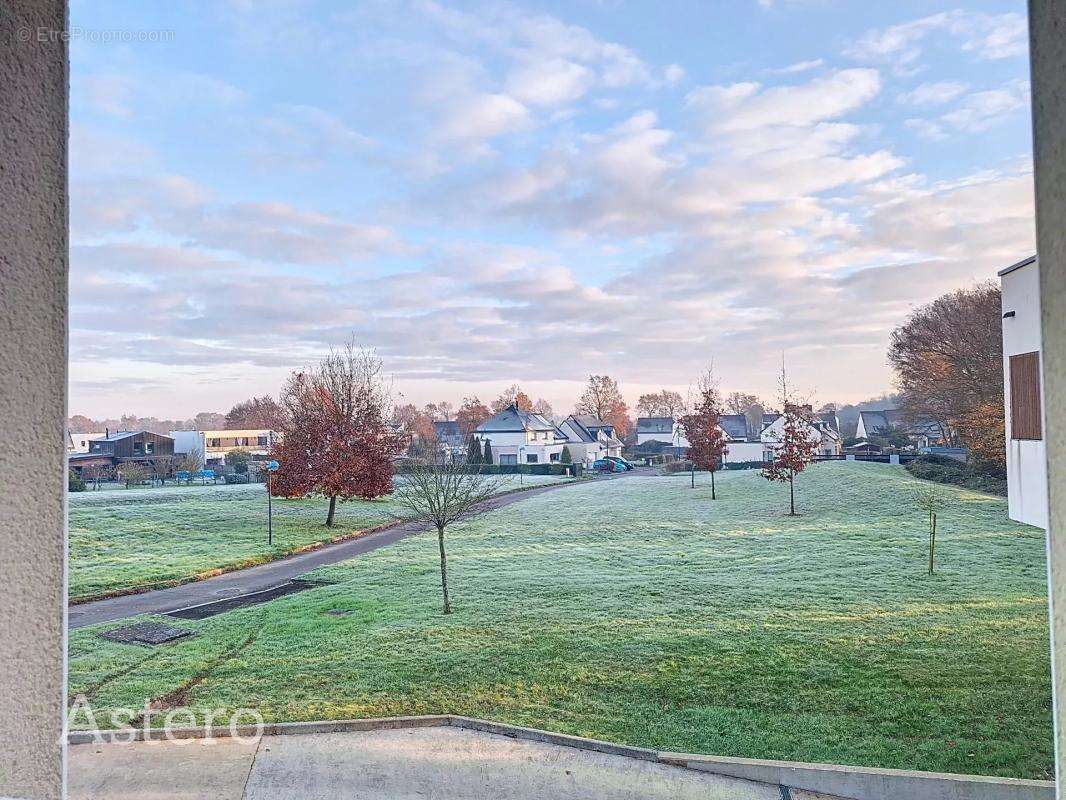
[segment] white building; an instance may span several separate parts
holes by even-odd
[[[534,412],[521,410],[512,404],[483,423],[476,429],[475,436],[483,443],[489,440],[493,463],[504,465],[551,463],[560,463],[563,448],[567,445],[567,436],[552,423]]]
[[[814,416],[811,424],[805,426],[805,434],[808,439],[818,443],[816,455],[825,456],[841,455],[843,451],[842,440],[836,415],[830,413]],[[770,460],[773,456],[773,451],[780,447],[784,437],[785,419],[783,415],[774,415],[774,419],[763,428],[760,437],[764,450],[764,460]]]
[[[1002,326],[1004,369],[1004,396],[1009,515],[1012,519],[1046,529],[1048,520],[1047,479],[1043,413],[1043,391],[1041,345],[1042,337],[1038,263],[1034,255],[999,272],[1002,289]]]
[[[205,466],[214,466],[225,465],[225,455],[233,450],[239,449],[247,451],[254,457],[265,457],[278,435],[274,431],[267,429],[233,429],[229,430],[186,431],[171,431],[169,435],[175,441],[175,453],[187,454],[196,451],[202,454]]]
[[[572,461],[590,467],[597,460],[607,456],[621,456],[623,444],[614,434],[613,427],[592,415],[571,415],[558,426],[558,430],[566,437],[566,447],[570,450]]]
[[[661,442],[671,447],[688,448],[690,444],[685,437],[678,422],[672,417],[639,417],[636,425],[637,447],[652,442]]]
[[[88,433],[72,433],[68,432],[68,443],[67,448],[69,453],[88,453],[90,448],[90,442],[108,437],[106,432]]]

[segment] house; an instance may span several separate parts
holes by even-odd
[[[176,452],[183,454],[198,452],[202,455],[205,466],[215,466],[224,465],[226,454],[237,449],[245,450],[255,457],[264,458],[279,435],[268,429],[230,429],[228,430],[181,431],[171,431],[170,436],[174,439]]]
[[[652,442],[661,442],[670,447],[686,449],[690,446],[678,422],[672,417],[639,417],[636,426],[637,448]]]
[[[514,403],[476,427],[475,436],[483,444],[487,440],[491,447],[493,463],[504,465],[530,464],[560,462],[563,448],[567,445],[567,435],[541,415],[520,409]]]
[[[999,271],[1002,290],[1002,332],[1004,367],[1004,395],[1008,498],[1008,512],[1011,519],[1046,529],[1048,524],[1047,468],[1044,435],[1042,361],[1042,333],[1038,260],[1033,256]]]
[[[855,437],[862,440],[867,440],[871,437],[886,437],[893,431],[899,431],[906,435],[913,446],[923,448],[946,442],[948,437],[942,424],[932,420],[909,420],[903,411],[898,409],[860,411]]]
[[[805,409],[812,414],[812,421],[807,427],[806,434],[808,438],[817,442],[816,456],[837,456],[843,453],[842,439],[836,414],[831,412],[815,415],[808,405]],[[771,460],[774,452],[781,444],[784,437],[785,419],[784,415],[774,415],[774,419],[764,427],[760,437],[764,447],[764,460]]]
[[[147,431],[132,432],[125,431],[112,434],[108,433],[103,437],[89,441],[89,450],[85,453],[73,453],[68,456],[68,464],[71,469],[80,473],[85,467],[121,467],[122,463],[135,462],[150,464],[154,459],[175,456],[174,441],[171,437]]]
[[[438,451],[453,458],[460,458],[466,453],[468,444],[457,421],[453,420],[439,420],[433,422]]]
[[[88,453],[90,442],[97,439],[106,438],[107,432],[89,433],[72,433],[68,432],[68,438],[67,447],[68,453]]]
[[[565,443],[570,452],[572,461],[576,463],[583,463],[587,468],[597,460],[607,456],[621,456],[623,444],[614,434],[614,427],[591,415],[570,415],[558,427],[559,432],[565,437]]]

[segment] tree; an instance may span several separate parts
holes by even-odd
[[[393,492],[393,458],[403,450],[407,440],[388,426],[386,410],[391,402],[391,388],[382,375],[381,360],[371,351],[359,348],[351,341],[339,352],[334,350],[313,370],[293,373],[280,396],[284,417],[270,455],[280,464],[271,481],[271,492],[277,496],[298,497],[317,494],[330,498],[326,526],[334,525],[337,499],[345,501],[357,497],[368,500]]]
[[[568,446],[569,445],[564,445],[560,455],[560,462],[563,464],[572,464],[573,462],[572,454]]]
[[[619,438],[626,436],[629,431],[628,409],[616,381],[608,375],[590,375],[586,388],[576,406],[576,413],[591,415],[614,427],[615,433]]]
[[[552,419],[554,412],[550,403],[543,398],[539,398],[532,406],[531,410],[535,413],[549,420]]]
[[[949,497],[935,484],[922,483],[915,486],[912,491],[912,496],[916,506],[927,514],[929,527],[929,543],[928,570],[929,574],[933,574],[937,523],[937,514],[945,509],[950,503]]]
[[[68,492],[82,492],[86,490],[86,485],[84,480],[74,469],[68,469]]]
[[[201,412],[196,415],[192,421],[191,429],[196,430],[214,430],[225,429],[226,425],[226,418],[224,414],[213,412]],[[158,432],[165,433],[165,431],[159,431]],[[152,428],[145,428],[150,430]]]
[[[165,485],[166,480],[173,477],[175,470],[176,457],[172,455],[167,454],[155,456],[149,460],[150,469],[155,478],[159,480],[161,485]]]
[[[701,389],[698,401],[692,412],[682,417],[680,423],[689,444],[688,456],[693,466],[709,471],[711,476],[712,499],[716,499],[715,472],[719,469],[726,450],[726,438],[720,426],[720,399],[716,390],[710,383]],[[694,470],[691,483],[694,489]]]
[[[412,404],[394,406],[392,417],[392,421],[403,433],[413,445],[435,444],[436,438],[436,430],[433,424],[433,420],[429,415]]]
[[[225,417],[225,426],[229,429],[263,429],[276,430],[281,424],[283,417],[282,407],[269,394],[261,397],[254,397],[233,406]]]
[[[452,403],[448,401],[442,401],[434,403],[429,403],[425,406],[424,413],[434,421],[450,421],[454,419],[455,412]]]
[[[226,465],[232,468],[236,474],[247,474],[249,470],[249,464],[252,460],[251,453],[246,450],[237,448],[226,453],[225,460]]]
[[[456,418],[463,436],[472,435],[478,426],[493,416],[493,412],[479,400],[477,396],[464,398],[461,406],[456,414]]]
[[[497,414],[513,404],[521,410],[528,411],[533,411],[533,402],[527,394],[523,392],[517,384],[513,384],[499,397],[492,403],[492,411]]]
[[[111,474],[111,468],[103,465],[88,465],[82,468],[81,473],[83,479],[92,482],[94,490],[98,490],[100,482],[107,479]]]
[[[954,430],[977,459],[1001,465],[1005,462],[1003,376],[1001,329],[1001,294],[998,285],[989,282],[943,295],[931,303],[917,309],[892,334],[888,357],[895,371],[902,398],[902,409],[913,419],[929,419],[939,422],[946,430]]]
[[[491,447],[491,443],[489,439],[485,439],[484,442],[483,459],[483,463],[490,465],[494,463],[494,455]]]
[[[481,441],[471,434],[468,441],[467,456],[467,462],[470,464],[481,464],[483,460]]]
[[[685,413],[686,404],[681,394],[675,391],[664,389],[659,392],[644,394],[639,397],[636,410],[639,416],[656,417],[665,417],[678,418]]]
[[[72,415],[68,421],[68,430],[72,433],[93,433],[103,429],[95,428],[96,423],[88,417],[83,415]]]
[[[198,448],[193,448],[189,452],[178,455],[175,461],[175,471],[183,471],[192,474],[204,468],[204,456],[202,451]]]
[[[120,468],[121,477],[127,489],[134,485],[138,485],[147,480],[150,474],[149,468],[145,463],[132,462],[123,462]]]
[[[739,392],[732,392],[725,397],[724,403],[724,407],[730,414],[746,414],[749,409],[755,405],[763,405],[757,396],[751,394]]]
[[[463,519],[476,512],[480,504],[494,495],[501,485],[498,479],[490,478],[464,464],[456,463],[423,462],[414,464],[395,493],[395,500],[405,510],[404,518],[432,525],[437,530],[444,615],[452,613],[449,591],[445,534],[447,526]]]
[[[790,393],[784,362],[783,360],[779,381],[782,406],[782,433],[773,454],[772,460],[763,467],[762,474],[769,481],[788,482],[790,494],[790,516],[796,516],[795,497],[795,478],[813,461],[820,441],[813,435],[817,430],[813,427],[813,413],[809,406],[794,402]]]

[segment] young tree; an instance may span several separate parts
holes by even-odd
[[[720,400],[717,392],[713,385],[708,383],[701,389],[698,400],[692,412],[682,417],[680,421],[681,426],[689,443],[689,458],[693,466],[709,471],[711,476],[712,498],[716,500],[715,473],[719,468],[726,451],[726,438],[720,426]],[[694,470],[691,483],[694,489]]]
[[[493,412],[479,400],[477,396],[464,398],[461,406],[456,414],[456,418],[463,436],[470,436],[480,424],[492,417]]]
[[[120,468],[121,477],[127,489],[134,485],[138,485],[147,480],[150,474],[149,467],[141,462],[123,462]]]
[[[395,499],[405,511],[404,518],[427,523],[437,529],[444,614],[452,613],[449,591],[445,534],[448,526],[475,513],[481,503],[493,496],[501,485],[499,479],[486,477],[463,463],[424,462],[415,464],[395,493]]]
[[[572,454],[567,444],[563,448],[560,455],[560,462],[563,464],[572,464],[573,462]]]
[[[483,459],[483,463],[491,466],[494,462],[494,455],[491,447],[491,443],[489,439],[485,439],[484,442]]]
[[[175,471],[184,471],[191,474],[203,469],[205,463],[203,453],[199,448],[193,448],[188,452],[177,456],[175,462]]]
[[[533,410],[533,402],[529,396],[521,390],[517,384],[513,384],[499,397],[492,404],[492,412],[497,413],[502,411],[512,404],[516,405],[520,410],[529,411]]]
[[[639,397],[637,405],[637,415],[652,417],[671,417],[676,419],[684,414],[686,407],[685,401],[680,393],[672,390],[664,389],[659,392],[644,394]]]
[[[296,497],[318,494],[330,498],[326,526],[334,525],[337,499],[344,501],[357,497],[368,500],[390,493],[393,488],[393,460],[406,444],[404,436],[393,432],[387,423],[387,409],[391,403],[390,387],[383,377],[381,361],[374,353],[349,343],[343,351],[333,351],[312,371],[293,373],[283,391],[281,401],[285,414],[279,430],[281,436],[271,449],[271,457],[280,464],[271,481],[271,492],[277,496]]]
[[[769,481],[788,482],[790,493],[790,516],[796,516],[795,499],[795,479],[814,459],[819,443],[813,423],[813,414],[809,406],[794,402],[790,393],[784,362],[783,361],[779,380],[781,400],[783,408],[782,419],[782,431],[771,461],[763,467],[762,474]]]
[[[469,436],[467,454],[467,463],[480,465],[483,459],[482,452],[482,446],[480,440],[473,436]]]
[[[621,438],[627,435],[629,431],[628,409],[616,381],[608,375],[590,375],[586,388],[576,406],[576,413],[592,415],[614,427],[616,435]]]
[[[912,497],[916,506],[927,515],[929,527],[929,542],[928,573],[933,575],[937,525],[937,515],[949,506],[950,500],[947,494],[934,484],[924,482],[912,488]]]
[[[154,477],[159,480],[161,485],[165,485],[166,481],[174,476],[176,459],[174,455],[155,455],[149,462],[150,470]]]
[[[230,451],[226,454],[225,459],[226,466],[231,467],[236,474],[248,474],[249,468],[249,464],[252,459],[250,452],[246,450],[238,448]]]
[[[960,439],[979,459],[1001,465],[1005,462],[1002,343],[1001,334],[1001,292],[997,284],[983,282],[971,289],[962,289],[945,295],[913,312],[902,326],[893,331],[888,356],[902,394],[902,407],[912,418],[937,420],[945,429],[957,431]]]
[[[261,397],[254,397],[233,406],[225,417],[225,426],[229,429],[266,429],[277,430],[283,418],[283,412],[281,407],[269,394]]]

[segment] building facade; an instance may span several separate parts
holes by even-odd
[[[478,426],[474,434],[483,446],[486,440],[490,443],[493,463],[503,465],[554,463],[561,462],[563,448],[567,445],[567,436],[552,423],[534,412],[522,410],[512,404]]]
[[[171,431],[170,436],[174,439],[176,452],[184,454],[198,452],[202,454],[205,466],[220,466],[225,464],[225,457],[231,451],[240,449],[248,452],[255,458],[264,458],[277,438],[276,432],[268,429],[230,429],[232,430]]]
[[[1002,325],[1004,372],[1004,396],[1008,499],[1008,512],[1011,519],[1047,529],[1048,519],[1047,471],[1043,412],[1042,337],[1038,263],[1035,255],[1000,271],[1002,294]]]

